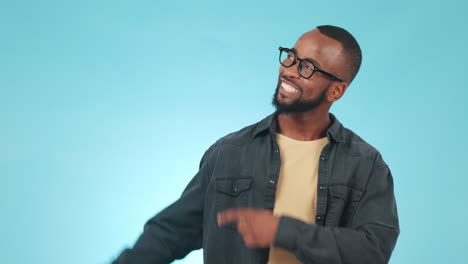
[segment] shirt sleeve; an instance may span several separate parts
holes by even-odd
[[[294,218],[281,216],[278,228],[273,246],[284,248],[292,252],[301,262],[319,264],[323,263],[332,264],[340,264],[344,263],[355,264],[373,264],[388,263],[399,234],[399,224],[391,171],[381,158],[379,153],[365,190],[348,227],[330,227],[306,223]]]
[[[170,263],[177,259],[181,259],[193,250],[198,249],[202,247],[203,217],[203,207],[207,178],[210,173],[209,163],[208,160],[213,146],[206,151],[201,160],[198,173],[191,180],[184,190],[180,198],[147,221],[144,226],[144,230],[137,240],[133,248],[126,248],[112,264],[161,264]]]

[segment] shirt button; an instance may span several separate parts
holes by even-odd
[[[239,189],[235,188],[232,190],[236,193],[239,191],[237,190]]]
[[[321,216],[317,216],[316,218],[317,220],[321,220]]]
[[[327,187],[325,186],[319,186],[319,189],[322,190],[327,189]]]
[[[271,184],[275,184],[275,181],[273,180],[269,180],[270,185]]]
[[[324,155],[321,155],[321,160],[325,160],[326,159]]]

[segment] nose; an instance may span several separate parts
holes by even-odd
[[[299,79],[300,77],[300,75],[298,69],[298,63],[296,63],[290,67],[285,67],[281,65],[282,71],[282,75],[283,75],[289,78],[294,79]]]

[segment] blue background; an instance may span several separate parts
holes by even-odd
[[[233,1],[226,2],[216,1],[23,1],[0,1],[0,193],[1,219],[0,258],[3,263],[107,263],[125,247],[133,245],[149,218],[174,201],[197,170],[200,159],[205,150],[220,137],[256,122],[272,112],[271,99],[276,86],[278,71],[278,46],[291,47],[302,33],[322,24],[338,25],[348,29],[360,42],[364,57],[360,73],[341,99],[330,109],[343,124],[357,133],[380,151],[392,170],[401,224],[401,233],[390,263],[464,263],[468,235],[466,201],[467,176],[465,151],[468,147],[466,115],[468,40],[467,1]],[[202,251],[198,250],[177,263],[202,263]]]

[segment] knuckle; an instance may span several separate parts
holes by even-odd
[[[255,244],[254,242],[250,240],[246,240],[245,243],[246,247],[251,248],[252,248],[256,245]]]

